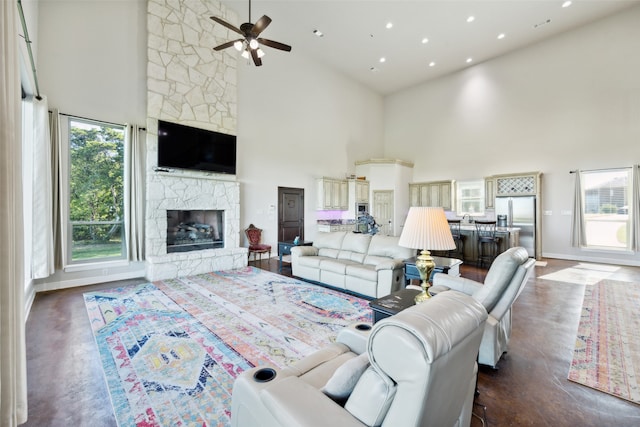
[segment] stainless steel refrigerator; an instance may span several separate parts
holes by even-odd
[[[507,226],[514,227],[520,228],[519,237],[519,244],[526,249],[530,257],[535,258],[536,236],[536,196],[516,196],[512,197],[497,197],[495,207],[495,215],[507,215]]]

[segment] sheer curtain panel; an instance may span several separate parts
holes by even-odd
[[[23,245],[24,234],[23,230],[21,144],[21,93],[18,45],[19,38],[17,1],[0,1],[0,96],[0,307],[0,424],[4,427],[13,427],[25,422],[27,418],[27,398],[25,340],[24,266]]]
[[[33,189],[32,200],[33,213],[32,220],[32,240],[31,277],[35,279],[48,277],[55,272],[54,257],[53,231],[52,184],[52,167],[51,163],[52,151],[50,135],[49,116],[46,97],[40,100],[33,98],[31,102],[33,113],[34,125],[32,147],[33,147],[32,168],[33,173],[32,180]]]
[[[128,250],[128,259],[131,261],[143,261],[145,257],[144,252],[144,234],[145,172],[145,155],[144,150],[145,132],[136,125],[127,124],[125,132],[125,224],[126,238]]]

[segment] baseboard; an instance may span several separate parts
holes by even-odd
[[[56,290],[90,285],[114,281],[140,278],[144,277],[144,271],[135,270],[115,274],[111,274],[107,276],[102,275],[98,276],[86,277],[53,282],[41,283],[34,285],[35,292],[40,292]]]
[[[612,258],[596,256],[573,255],[565,254],[543,253],[543,258],[559,259],[564,260],[568,260],[582,262],[588,262],[606,264],[610,264],[626,266],[640,266],[640,260],[632,260],[616,258]]]

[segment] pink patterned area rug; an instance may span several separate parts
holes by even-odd
[[[242,372],[252,367],[267,364],[284,367],[333,341],[339,330],[355,322],[372,323],[372,313],[366,300],[251,267],[243,269],[218,272],[83,294],[102,363],[118,426],[230,426],[231,393],[234,380]]]
[[[569,380],[579,383],[632,402],[640,404],[640,284],[611,280],[603,280],[592,286],[586,286],[581,317],[574,351],[574,355],[569,372]]]

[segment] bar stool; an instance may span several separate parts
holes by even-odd
[[[456,248],[456,249],[447,251],[447,257],[452,257],[453,254],[457,258],[463,259],[464,255],[464,237],[461,233],[461,227],[460,229],[461,220],[451,219],[448,221],[451,232]]]
[[[475,221],[477,236],[477,264],[479,268],[485,265],[489,267],[497,255],[500,238],[496,236],[496,221]]]

